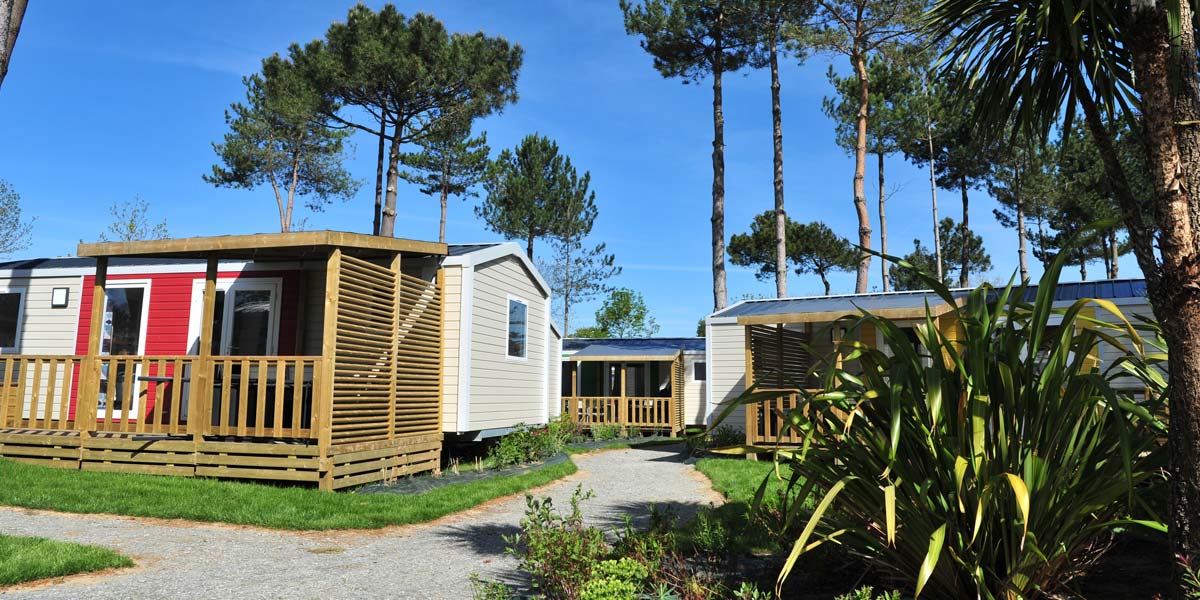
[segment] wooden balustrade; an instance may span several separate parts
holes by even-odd
[[[88,386],[86,357],[14,355],[0,358],[0,427],[68,431],[90,431],[163,435],[213,435],[247,437],[314,438],[318,412],[329,408],[322,404],[320,357],[294,356],[201,357],[195,356],[99,356],[92,365],[95,379]],[[202,370],[212,386],[200,386]]]
[[[799,393],[795,390],[755,390],[761,392],[778,392],[779,396],[769,401],[745,404],[746,416],[745,428],[747,445],[791,445],[803,443],[803,436],[801,432],[784,424],[787,414],[799,405]]]
[[[669,397],[563,397],[563,412],[575,422],[585,426],[602,425],[623,425],[633,427],[664,428],[672,426],[673,399]]]

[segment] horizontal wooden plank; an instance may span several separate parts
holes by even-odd
[[[305,481],[314,482],[319,480],[320,474],[315,470],[287,470],[244,468],[221,466],[197,466],[195,470],[196,476],[207,477],[253,479],[296,481]]]
[[[115,463],[93,462],[83,462],[81,466],[82,470],[93,471],[148,474],[155,475],[192,476],[194,472],[194,466],[186,466],[134,463]]]
[[[253,455],[225,455],[205,453],[197,455],[196,460],[197,466],[214,466],[218,465],[231,466],[291,469],[317,469],[319,465],[319,458],[314,456],[301,458],[293,457]]]
[[[198,444],[198,451],[204,453],[214,453],[286,456],[317,456],[319,451],[317,445],[236,442],[222,441],[203,441]]]

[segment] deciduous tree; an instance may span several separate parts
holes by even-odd
[[[15,252],[29,248],[31,241],[33,218],[23,218],[20,195],[11,186],[8,182],[0,179],[0,255],[9,255]]]
[[[659,330],[659,326],[651,315],[641,294],[628,288],[621,288],[612,291],[595,314],[596,324],[594,328],[585,328],[576,332],[576,337],[609,337],[616,338],[647,337],[655,335]],[[581,335],[582,331],[592,335]],[[604,335],[594,335],[601,332]]]
[[[222,164],[214,165],[210,174],[202,176],[205,181],[219,187],[254,189],[266,184],[270,186],[277,204],[280,232],[289,232],[293,229],[295,201],[300,196],[311,210],[318,211],[335,199],[349,200],[361,185],[343,168],[348,132],[331,129],[321,116],[328,108],[326,99],[298,71],[290,61],[274,56],[263,61],[263,73],[242,78],[247,90],[245,103],[233,103],[224,115],[230,130],[221,143],[212,144]]]
[[[641,37],[641,47],[652,56],[654,67],[665,77],[679,77],[686,83],[697,83],[711,74],[713,98],[713,168],[711,233],[714,310],[724,309],[728,302],[725,263],[724,200],[725,193],[723,87],[723,74],[734,72],[746,65],[757,39],[753,32],[755,5],[751,0],[646,0],[640,5],[620,0],[627,33]]]
[[[490,163],[486,132],[475,138],[470,137],[470,124],[468,120],[445,118],[431,130],[430,134],[416,141],[421,152],[401,154],[401,163],[412,169],[400,172],[400,177],[410,183],[418,185],[421,193],[440,196],[439,242],[445,243],[448,201],[449,196],[469,197],[478,195],[473,189],[485,178]]]
[[[110,208],[110,214],[113,220],[105,232],[100,233],[99,238],[101,242],[120,241],[118,242],[149,240],[161,240],[169,237],[166,219],[156,222],[151,221],[149,203],[137,194],[131,201],[118,203],[114,203]]]

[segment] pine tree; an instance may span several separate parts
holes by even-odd
[[[752,48],[757,42],[753,28],[756,4],[750,0],[646,0],[639,6],[620,0],[627,33],[643,37],[640,46],[653,57],[654,67],[665,77],[679,77],[686,83],[697,83],[708,76],[712,76],[714,136],[712,158],[713,169],[711,233],[714,310],[724,309],[728,301],[725,265],[724,198],[725,192],[723,88],[723,74],[735,72],[747,64]]]
[[[992,267],[990,256],[984,248],[981,237],[948,217],[939,222],[940,235],[950,247],[968,247],[968,271],[976,273],[988,272]],[[911,268],[894,265],[890,265],[889,272],[895,291],[927,289],[925,283],[915,275],[914,270],[923,272],[930,276],[934,275],[934,263],[936,259],[932,251],[924,247],[918,239],[914,239],[914,251],[901,259],[910,264]],[[942,279],[943,283],[948,286],[952,285],[950,274],[947,270]]]
[[[413,170],[400,172],[400,177],[408,182],[419,186],[421,193],[440,196],[439,242],[445,243],[448,201],[449,196],[464,198],[478,196],[473,188],[483,181],[490,164],[488,147],[485,132],[474,138],[470,137],[470,124],[467,120],[446,118],[430,129],[430,133],[416,142],[421,151],[416,153],[405,153],[400,156],[401,163]]]

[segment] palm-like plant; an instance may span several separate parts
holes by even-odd
[[[1166,428],[1160,418],[1166,386],[1157,364],[1165,358],[1113,304],[1100,300],[1080,300],[1064,310],[1052,308],[1061,260],[1047,272],[1034,292],[1023,286],[998,289],[985,285],[956,298],[939,280],[922,276],[953,309],[950,314],[956,334],[930,315],[914,341],[897,324],[866,312],[838,323],[851,331],[872,327],[881,332],[886,349],[851,341],[842,343],[843,366],[821,366],[824,392],[805,394],[800,406],[785,416],[793,428],[806,433],[802,450],[778,455],[792,467],[791,493],[819,500],[810,516],[801,513],[805,502],[792,502],[791,523],[804,525],[780,576],[780,586],[803,554],[821,543],[836,542],[908,581],[916,593],[945,598],[1024,598],[1052,592],[1100,555],[1106,535],[1138,514],[1154,514],[1140,500],[1145,487],[1159,481],[1166,452],[1157,439]],[[1137,401],[1112,386],[1116,377],[1136,377],[1152,393]],[[1102,340],[1123,355],[1100,372],[1093,357]],[[1115,316],[1116,325],[1089,314],[1088,306]],[[767,393],[750,389],[742,402],[760,401]],[[1152,517],[1139,523],[1166,530]]]

